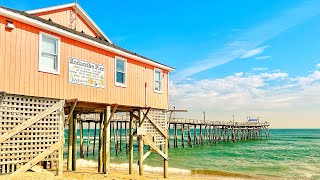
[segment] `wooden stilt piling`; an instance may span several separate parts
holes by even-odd
[[[87,136],[87,158],[89,156],[89,152],[90,142],[90,122],[88,122],[88,129],[87,133],[88,131]]]
[[[194,126],[194,145],[195,145],[199,144],[197,142],[197,137],[196,124]]]
[[[71,114],[69,120],[68,136],[68,151],[67,166],[67,170],[71,171],[72,169],[72,149],[73,145],[72,147],[73,143],[73,114]]]
[[[121,153],[122,150],[122,124],[124,123],[120,122],[120,140],[119,147],[120,145],[119,149]]]
[[[76,171],[76,165],[77,151],[76,149],[77,145],[77,115],[74,111],[73,118],[73,134],[72,149],[72,170],[75,171]]]
[[[185,147],[184,140],[184,126],[186,125],[182,124],[181,125],[181,142],[183,149]]]
[[[190,147],[192,147],[192,143],[191,132],[190,133],[191,129],[190,131],[190,125],[188,125],[188,143]]]
[[[202,124],[200,124],[200,134],[199,132],[200,136],[200,144],[203,145],[203,138],[202,134],[203,136],[202,131]]]
[[[129,132],[130,137],[129,138],[129,174],[132,175],[133,173],[133,112],[130,112],[130,117]]]
[[[127,124],[129,123],[125,122],[125,135],[126,149],[126,154],[128,154],[128,131]]]
[[[111,116],[111,106],[107,106],[107,107],[104,111],[104,129],[103,136],[104,142],[103,140],[104,148],[103,146],[104,153],[103,160],[104,170],[104,174],[108,173],[110,170],[110,123],[108,123],[109,119]]]
[[[94,127],[94,134],[93,147],[93,153],[92,151],[93,155],[94,156],[95,156],[95,152],[96,140],[96,134],[97,126],[97,122],[94,122],[95,126]]]
[[[168,178],[168,159],[164,158],[164,178]],[[164,150],[164,154],[166,154],[168,158],[168,148],[169,139],[165,138]],[[167,120],[167,116],[165,116],[165,120],[166,122],[164,123],[167,123],[168,119]],[[166,133],[169,134],[169,129],[166,129]]]
[[[139,135],[138,138],[138,143],[139,159],[139,175],[142,176],[144,175],[143,157],[144,155],[144,143],[142,137],[142,135]],[[139,122],[140,126],[141,126],[140,122],[141,124],[143,117],[143,112],[140,108],[139,113],[139,119],[140,117]]]
[[[80,121],[79,124],[80,128],[79,126],[80,136],[80,158],[84,158],[84,149],[83,134],[83,121]]]
[[[104,130],[103,126],[104,122],[103,123],[104,115],[103,113],[100,113],[99,131],[99,150],[98,165],[98,172],[102,173],[103,171],[103,128]]]
[[[177,148],[177,143],[178,145],[177,140],[177,124],[174,124],[174,148]]]

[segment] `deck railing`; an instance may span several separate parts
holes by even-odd
[[[269,126],[270,124],[270,123],[266,121],[264,122],[245,122],[221,121],[202,120],[195,119],[179,118],[172,118],[170,121],[170,123],[175,124],[183,124],[200,125],[206,125],[223,126]]]
[[[270,123],[266,121],[262,122],[250,122],[246,121],[240,122],[226,121],[222,121],[202,120],[194,119],[182,118],[172,118],[169,120],[171,124],[180,124],[199,125],[203,125],[222,126],[249,126],[253,127],[258,126],[268,126],[271,124]],[[119,121],[123,122],[125,121],[129,122],[129,116],[127,115],[119,115],[115,114],[112,120],[113,121]],[[97,121],[100,120],[93,115],[86,115],[81,118],[84,120],[93,120]]]

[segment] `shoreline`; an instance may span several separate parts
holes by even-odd
[[[164,168],[160,167],[156,167],[146,166],[144,176],[139,176],[138,172],[138,167],[136,164],[133,168],[133,175],[129,175],[126,169],[128,165],[127,163],[119,164],[110,164],[110,173],[106,174],[98,173],[97,168],[95,161],[90,161],[86,160],[78,159],[77,164],[77,171],[66,171],[66,160],[64,166],[64,172],[62,176],[54,176],[55,172],[54,170],[47,170],[53,174],[34,172],[28,171],[20,175],[13,177],[9,175],[0,176],[0,180],[22,180],[27,179],[40,180],[44,179],[49,180],[59,180],[66,179],[70,180],[79,179],[79,180],[90,179],[98,180],[103,179],[125,179],[123,180],[140,179],[150,180],[155,179],[164,179],[162,173]],[[169,175],[168,179],[178,179],[191,180],[195,179],[206,180],[245,180],[262,179],[264,178],[254,177],[249,175],[217,171],[197,170],[189,170],[174,168],[169,168]]]
[[[71,180],[77,179],[81,180],[88,179],[96,180],[109,179],[121,179],[125,180],[140,179],[147,180],[160,179],[164,179],[161,173],[154,173],[146,171],[144,176],[139,176],[138,172],[134,172],[133,175],[129,175],[127,171],[120,170],[114,169],[110,169],[110,173],[106,174],[97,173],[97,169],[92,167],[80,167],[75,171],[67,171],[65,170],[62,176],[56,176],[45,173],[34,172],[28,171],[22,174],[15,177],[8,175],[0,176],[0,180],[23,180],[27,179],[40,180],[46,179],[47,180],[60,180],[64,179]],[[190,180],[196,179],[203,180],[232,180],[257,179],[257,178],[240,177],[232,176],[234,177],[228,176],[222,176],[210,174],[195,174],[193,173],[189,174],[181,173],[183,174],[173,173],[169,173],[168,179],[179,180],[179,179]]]

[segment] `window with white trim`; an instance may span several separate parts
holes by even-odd
[[[162,92],[162,71],[159,69],[155,69],[154,72],[154,91],[160,93]]]
[[[59,74],[60,72],[60,59],[59,54],[60,38],[48,34],[42,33],[40,33],[39,38],[39,71],[51,73],[55,74]]]
[[[125,87],[126,85],[126,59],[121,58],[119,57],[115,57],[115,85],[120,86],[121,86]]]

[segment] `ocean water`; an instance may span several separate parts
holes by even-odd
[[[188,172],[198,174],[211,174],[227,176],[250,177],[268,179],[320,179],[320,129],[270,129],[270,139],[241,141],[233,143],[231,142],[223,142],[211,145],[200,145],[182,148],[180,142],[178,148],[169,148],[169,167],[174,169],[178,172]],[[125,151],[125,140],[123,140],[123,151],[116,155],[113,141],[111,145],[111,164],[117,164],[124,169],[128,167],[124,163],[128,163],[128,156]],[[145,164],[151,169],[157,169],[161,172],[162,168],[155,168],[163,166],[163,159],[158,155],[153,153],[146,159]],[[87,130],[84,131],[85,159],[93,161],[97,161],[98,147],[98,138],[97,138],[95,151],[97,156],[92,156],[93,130],[90,131],[91,137],[89,141],[90,145],[89,153],[89,157],[86,157]],[[134,163],[137,163],[138,158],[136,142],[134,148]],[[67,140],[66,142],[65,151],[67,148]],[[78,158],[79,156],[79,146],[78,149]],[[65,133],[67,136],[67,129]]]

